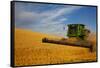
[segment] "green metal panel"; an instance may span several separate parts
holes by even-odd
[[[68,29],[67,36],[70,37],[79,37],[84,35],[84,33],[85,25],[81,24],[70,24],[68,25]]]

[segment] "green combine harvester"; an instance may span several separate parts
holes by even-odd
[[[82,47],[89,48],[89,49],[92,53],[93,49],[93,45],[87,40],[88,35],[89,37],[90,30],[86,29],[84,24],[68,24],[68,28],[67,35],[68,38],[63,38],[59,40],[56,40],[47,38],[43,38],[42,41],[44,43],[58,44],[64,45],[68,45],[73,46]],[[69,39],[76,39],[76,41],[69,41]]]

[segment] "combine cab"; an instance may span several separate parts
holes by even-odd
[[[86,37],[87,38],[90,32],[88,29],[86,29],[84,24],[69,24],[68,26],[67,37],[69,38],[63,38],[60,40],[56,40],[47,38],[43,38],[42,41],[43,43],[47,43],[58,44],[66,45],[75,46],[82,47],[89,48],[92,53],[93,49],[93,45],[88,41],[87,41]],[[76,39],[75,41],[70,41],[70,39],[73,39],[71,40]]]
[[[86,40],[86,37],[89,35],[90,31],[84,27],[86,26],[82,24],[69,24],[68,26],[68,30],[67,35],[70,39],[70,37],[74,37],[84,40]]]

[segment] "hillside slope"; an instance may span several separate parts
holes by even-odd
[[[45,34],[34,32],[27,30],[19,29],[15,29],[15,64],[16,66],[29,65],[34,65],[49,64],[54,64],[65,63],[80,62],[95,61],[96,61],[96,52],[91,53],[88,48],[76,47],[62,45],[54,44],[46,43],[42,43],[42,38],[46,37],[51,38],[59,39],[62,37],[54,36],[53,36]]]

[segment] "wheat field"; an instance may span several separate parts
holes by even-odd
[[[77,62],[81,62],[96,61],[96,52],[90,52],[88,48],[76,47],[65,45],[67,46],[63,45],[54,44],[46,43],[42,43],[42,38],[46,37],[50,38],[61,39],[61,37],[49,35],[41,33],[33,32],[31,30],[17,29],[16,27],[15,32],[15,52],[14,50],[15,54],[15,66],[33,65],[51,64],[69,63]],[[92,41],[90,38],[90,40],[94,45],[95,47],[96,45],[96,38],[92,36],[91,39],[92,37]]]

